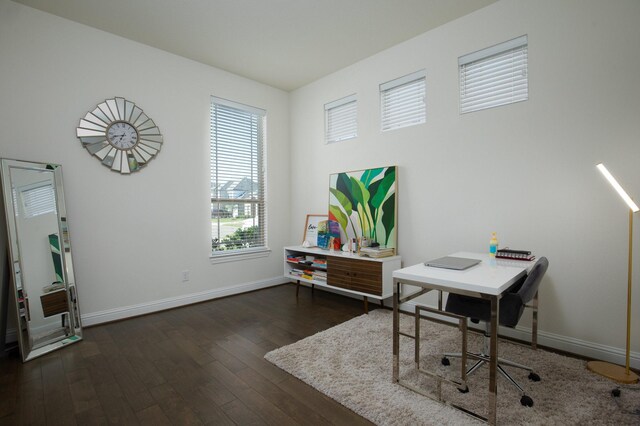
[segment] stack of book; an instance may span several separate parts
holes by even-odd
[[[301,277],[304,271],[300,269],[294,269],[296,268],[289,270],[289,274],[297,277]]]
[[[316,281],[326,282],[327,280],[327,272],[325,271],[321,271],[317,270],[312,272],[312,279]]]
[[[496,258],[504,259],[517,260],[530,261],[535,260],[535,255],[532,255],[530,251],[522,250],[515,250],[506,248],[504,249],[499,249],[496,254]]]
[[[395,248],[372,247],[361,247],[360,250],[360,255],[369,257],[374,258],[381,258],[386,257],[393,256],[395,252]]]
[[[305,279],[318,281],[325,282],[327,281],[327,271],[323,271],[306,269],[298,269],[294,268],[289,271],[289,274],[296,277]]]
[[[312,266],[315,267],[322,268],[326,268],[327,266],[327,264],[326,259],[321,259],[317,258],[312,261]]]

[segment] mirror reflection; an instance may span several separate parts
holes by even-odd
[[[61,166],[56,165],[24,162],[2,159],[2,184],[8,233],[9,250],[13,293],[10,299],[14,300],[17,316],[17,335],[22,356],[25,361],[81,339],[80,319],[75,288],[70,242],[63,195]]]

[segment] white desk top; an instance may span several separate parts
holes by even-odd
[[[453,289],[470,291],[490,295],[499,295],[507,289],[534,266],[535,261],[525,261],[497,259],[486,253],[457,252],[449,256],[479,259],[483,261],[470,268],[460,271],[426,266],[422,263],[394,271],[393,278],[401,281],[405,280],[443,286]]]

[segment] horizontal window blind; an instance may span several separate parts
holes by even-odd
[[[50,213],[57,214],[55,192],[51,182],[46,181],[39,183],[30,185],[19,189],[23,205],[25,219]]]
[[[463,56],[459,58],[460,112],[465,113],[517,102],[528,100],[528,41],[526,35],[489,48]]]
[[[426,84],[425,71],[423,70],[380,85],[381,119],[381,130],[385,131],[423,123],[426,121],[426,105],[425,100]]]
[[[357,137],[357,109],[356,96],[355,94],[330,103],[325,105],[325,134],[327,143],[336,142]]]
[[[212,96],[211,109],[211,149],[210,154],[211,176],[212,253],[227,252],[266,247],[266,218],[264,146],[266,112],[263,110]]]

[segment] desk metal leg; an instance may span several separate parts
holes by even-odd
[[[399,383],[399,337],[400,339],[399,330],[399,307],[400,289],[401,283],[394,279],[393,288],[393,345],[393,383]]]
[[[498,342],[497,336],[499,312],[499,298],[496,296],[491,296],[490,299],[491,306],[490,325],[490,363],[489,397],[488,418],[488,423],[492,425],[496,425],[497,403],[497,378]]]
[[[538,292],[536,291],[533,299],[532,306],[533,310],[532,319],[532,347],[535,351],[537,348],[537,340],[538,318]]]

